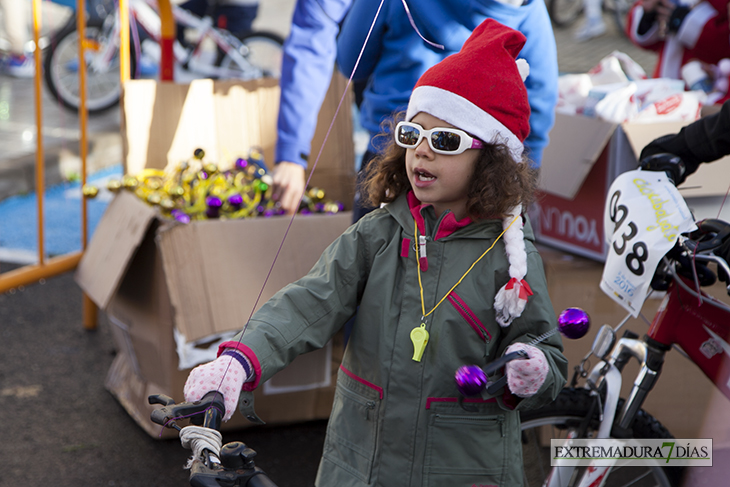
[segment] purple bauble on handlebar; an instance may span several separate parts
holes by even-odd
[[[486,387],[488,383],[488,379],[486,374],[478,365],[466,365],[461,367],[456,371],[455,380],[460,394],[467,397],[479,395]]]
[[[585,311],[579,308],[567,308],[558,316],[558,328],[561,334],[567,338],[572,339],[578,339],[583,337],[587,333],[590,326],[590,317]]]
[[[502,387],[504,377],[490,386],[488,376],[498,369],[504,366],[507,362],[516,358],[528,358],[524,352],[513,352],[494,361],[486,366],[486,370],[476,365],[467,365],[459,367],[455,374],[455,381],[459,392],[462,396],[469,397],[480,395],[484,390]],[[529,345],[536,345],[558,332],[565,337],[571,339],[581,338],[587,333],[590,326],[590,316],[580,308],[568,308],[559,314],[557,329],[550,330],[529,343]]]

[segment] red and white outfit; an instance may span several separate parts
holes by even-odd
[[[661,37],[658,23],[654,23],[649,30],[640,35],[638,29],[645,12],[640,2],[635,3],[629,13],[627,20],[627,32],[633,43],[640,47],[657,52],[659,57],[653,76],[675,79],[681,79],[681,67],[693,59],[716,65],[721,59],[730,57],[730,28],[728,22],[728,0],[708,0],[697,2],[679,0],[678,4],[691,7],[677,32]]]

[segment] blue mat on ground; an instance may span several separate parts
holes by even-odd
[[[68,182],[45,189],[44,198],[44,246],[45,254],[50,257],[75,252],[81,250],[81,184],[77,182]],[[0,261],[8,262],[29,263],[37,261],[38,241],[37,196],[34,192],[29,194],[10,197],[0,202]],[[87,183],[99,187],[99,193],[96,198],[87,200],[88,223],[89,239],[114,194],[105,189],[108,179],[120,179],[122,175],[122,165],[118,163],[88,176]]]

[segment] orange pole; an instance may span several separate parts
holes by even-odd
[[[159,11],[161,23],[161,31],[160,46],[161,50],[160,69],[160,81],[173,81],[174,77],[174,56],[173,47],[176,37],[176,26],[173,15],[170,0],[158,0]]]
[[[120,82],[123,90],[124,83],[131,78],[129,58],[130,60],[130,30],[128,2],[127,0],[118,0],[120,28],[120,46],[119,50],[120,58]]]
[[[35,95],[35,113],[37,133],[36,134],[37,142],[35,176],[35,182],[37,198],[37,211],[38,247],[38,263],[42,266],[44,262],[44,214],[43,210],[45,183],[45,171],[43,144],[41,80],[42,72],[40,68],[42,66],[41,53],[40,49],[38,48],[39,44],[41,25],[41,9],[40,0],[33,0],[33,37],[35,46],[34,53],[34,57],[36,69],[34,81]]]
[[[55,276],[75,269],[78,265],[82,257],[82,253],[78,252],[48,259],[43,265],[30,265],[0,274],[0,293],[22,286],[35,283],[41,279]]]
[[[85,55],[85,50],[87,41],[85,32],[86,12],[85,0],[77,0],[76,19],[79,39],[78,44],[79,68],[79,105],[78,109],[80,129],[80,138],[81,182],[82,188],[87,183],[88,129],[88,113],[86,101],[87,93],[87,77]],[[82,322],[85,329],[92,330],[96,328],[97,318],[97,307],[84,292],[82,300]],[[88,209],[86,200],[82,195],[81,202],[81,240],[82,250],[86,249],[88,238]]]

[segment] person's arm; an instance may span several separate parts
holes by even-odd
[[[529,343],[539,336],[551,330],[558,325],[549,295],[542,260],[532,245],[527,242],[528,248],[528,272],[525,279],[533,291],[521,316],[517,318],[507,327],[503,329],[498,352],[499,356],[503,355],[509,346],[518,343]],[[540,343],[535,345],[544,355],[548,370],[544,381],[537,392],[526,398],[517,398],[509,388],[505,388],[505,395],[502,399],[505,406],[511,409],[533,409],[553,401],[565,384],[567,379],[568,363],[562,352],[563,347],[561,338],[559,334],[555,334]]]
[[[277,139],[275,151],[276,166],[273,172],[275,197],[289,213],[294,212],[304,189],[304,172],[306,168],[320,108],[329,87],[335,63],[336,39],[339,29],[339,24],[349,8],[351,0],[298,0],[295,6],[290,34],[285,42],[282,65],[280,106],[277,124]]]
[[[525,141],[525,145],[529,150],[529,156],[537,169],[541,166],[542,154],[549,141],[548,135],[555,122],[555,109],[558,98],[558,70],[557,49],[551,23],[544,2],[539,2],[534,7],[535,11],[521,29],[525,35],[527,40],[520,54],[530,65],[530,73],[525,82],[531,110],[530,121],[530,133]]]
[[[659,25],[657,21],[657,8],[661,0],[639,0],[634,3],[627,16],[626,32],[630,40],[636,45],[643,48],[653,50],[660,50],[664,40],[661,34]]]
[[[700,163],[714,161],[730,153],[730,101],[724,103],[719,113],[704,117],[682,128],[679,133],[665,136],[656,139],[645,146],[640,155],[639,161],[648,157],[660,153],[670,153],[678,156],[686,163],[686,176],[696,171]]]
[[[378,61],[381,50],[383,34],[387,15],[384,11],[390,7],[388,1],[384,2],[382,9],[378,16],[378,21],[370,32],[371,26],[380,5],[380,1],[364,0],[354,0],[350,12],[343,23],[341,31],[337,41],[337,66],[341,73],[348,78],[352,75],[354,80],[364,80],[369,77]],[[367,38],[367,44],[360,58],[360,54]],[[357,72],[353,74],[353,70],[358,63]]]
[[[728,3],[724,0],[699,1],[692,9],[678,7],[674,12],[673,17],[670,21],[670,31],[674,33],[677,39],[688,52],[690,58],[696,56],[707,61],[707,54],[715,55],[719,58],[730,56],[730,47],[727,42],[730,37],[730,30],[728,22]]]

